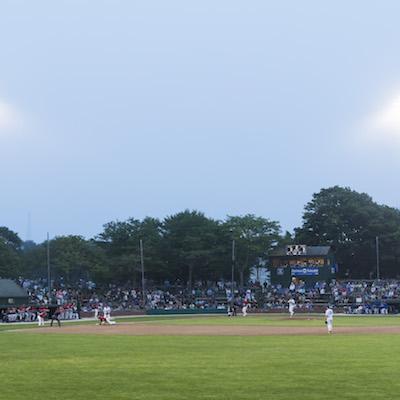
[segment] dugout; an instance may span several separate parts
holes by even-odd
[[[269,258],[269,267],[271,284],[281,284],[285,287],[288,287],[293,278],[304,281],[307,287],[312,287],[317,281],[330,281],[336,277],[337,269],[334,252],[331,246],[317,246],[295,245],[289,245],[273,251]]]
[[[0,308],[5,308],[18,307],[22,305],[28,304],[28,295],[27,291],[22,288],[12,280],[8,279],[0,279]]]

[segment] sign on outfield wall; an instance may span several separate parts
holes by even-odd
[[[319,275],[319,268],[292,268],[291,271],[291,275],[294,276],[315,276]]]

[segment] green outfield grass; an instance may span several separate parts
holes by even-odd
[[[177,399],[275,400],[338,399],[398,399],[400,391],[400,357],[397,350],[400,346],[400,335],[288,336],[246,337],[196,336],[149,336],[43,335],[2,331],[0,335],[0,398],[7,400],[71,399],[75,400],[114,399]],[[272,324],[278,326],[303,326],[319,324],[318,320],[290,321],[284,320],[282,316],[254,316],[233,319],[217,316],[181,318],[161,317],[135,318],[135,322],[187,324]],[[397,325],[400,321],[395,317],[337,317],[335,323],[342,326],[379,325]],[[17,325],[5,325],[14,329]]]
[[[328,399],[396,399],[400,390],[399,368],[399,356],[393,350],[400,347],[400,336],[352,336],[252,337],[158,337],[38,335],[0,334],[1,359],[0,380],[2,384],[2,398],[9,400],[20,399],[122,399]]]

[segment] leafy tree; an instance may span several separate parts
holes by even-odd
[[[22,261],[22,273],[25,278],[29,278],[33,279],[42,278],[47,276],[47,261],[46,242],[41,244],[37,244],[33,242],[29,242],[27,246],[25,245],[26,241],[23,246],[23,249],[21,257]]]
[[[278,222],[250,214],[242,216],[228,216],[224,226],[232,232],[232,238],[235,239],[236,250],[235,252],[236,264],[239,274],[240,287],[243,289],[245,278],[249,276],[250,268],[258,264],[259,260],[266,260],[270,251],[277,245],[280,239],[280,226]]]
[[[19,275],[21,267],[21,259],[20,255],[22,242],[17,233],[16,233],[5,227],[0,227],[0,277],[7,278],[15,278]]]
[[[0,278],[17,278],[20,272],[21,264],[20,255],[12,248],[0,240]]]
[[[3,243],[17,251],[21,250],[22,242],[17,233],[13,232],[13,231],[6,227],[2,226],[1,228],[0,226],[0,239]]]
[[[294,238],[294,236],[288,231],[286,231],[284,235],[280,236],[278,240],[277,247],[285,247],[288,245],[293,244]]]
[[[53,276],[63,277],[68,283],[81,278],[89,279],[92,272],[98,271],[102,264],[102,259],[100,254],[97,250],[95,244],[87,241],[81,236],[69,235],[71,236],[60,236],[50,241],[50,256],[51,267],[53,271]]]
[[[163,247],[162,224],[158,219],[147,217],[141,221],[139,228],[139,236],[142,241],[144,250],[145,276],[156,281],[160,281],[164,278],[165,272],[165,263],[163,257]]]
[[[400,238],[400,211],[396,209],[379,205],[373,201],[371,197],[364,193],[359,193],[350,189],[337,186],[323,189],[318,193],[314,194],[313,198],[305,207],[302,227],[295,229],[296,242],[311,245],[332,245],[336,251],[337,259],[341,266],[341,274],[362,278],[372,278],[376,267],[375,246],[375,238],[379,235],[382,248],[382,275],[391,276],[396,274],[400,267],[398,245]]]
[[[166,218],[163,224],[163,231],[165,251],[169,267],[168,272],[171,277],[178,277],[188,282],[189,289],[192,288],[194,278],[201,279],[207,279],[212,264],[212,260],[216,253],[217,239],[219,228],[219,224],[217,221],[207,218],[202,212],[186,210]]]
[[[120,282],[133,281],[133,285],[136,283],[139,260],[138,241],[138,232],[140,221],[132,218],[125,221],[113,221],[104,225],[104,230],[98,237],[97,242],[103,249],[106,256],[110,280]]]
[[[133,218],[131,218],[124,222],[116,221],[108,223],[104,226],[104,230],[98,237],[98,242],[105,251],[110,272],[110,277],[122,281],[133,280],[134,284],[137,284],[141,272],[139,243],[141,239],[144,247],[144,255],[146,279],[159,279],[163,272],[163,262],[161,257],[162,247],[162,241],[161,224],[159,220],[154,218],[147,217],[141,221]]]

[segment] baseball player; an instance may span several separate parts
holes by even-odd
[[[296,305],[295,300],[292,298],[290,298],[288,302],[288,306],[289,310],[290,318],[292,318],[294,314],[294,312]]]
[[[108,305],[104,305],[103,309],[103,313],[106,318],[110,319],[111,317],[111,307]]]
[[[107,316],[104,314],[100,314],[98,317],[99,321],[99,325],[103,325],[107,323],[107,324],[112,325],[116,324],[116,322],[111,320],[109,316]]]
[[[107,321],[106,322],[106,318],[103,314],[99,314],[98,317],[99,322],[98,325],[104,325]]]
[[[243,304],[242,309],[242,313],[243,317],[246,317],[247,315],[247,311],[250,306],[250,304],[246,302],[244,303]]]
[[[37,320],[38,318],[38,326],[44,326],[45,324],[45,320],[47,313],[45,308],[40,308],[38,311]]]
[[[334,314],[332,309],[331,306],[328,305],[326,310],[325,313],[326,320],[325,322],[327,326],[328,332],[330,334],[332,333],[333,327],[333,316]]]
[[[96,320],[98,319],[99,311],[99,307],[97,303],[93,308],[94,312],[94,319]]]

